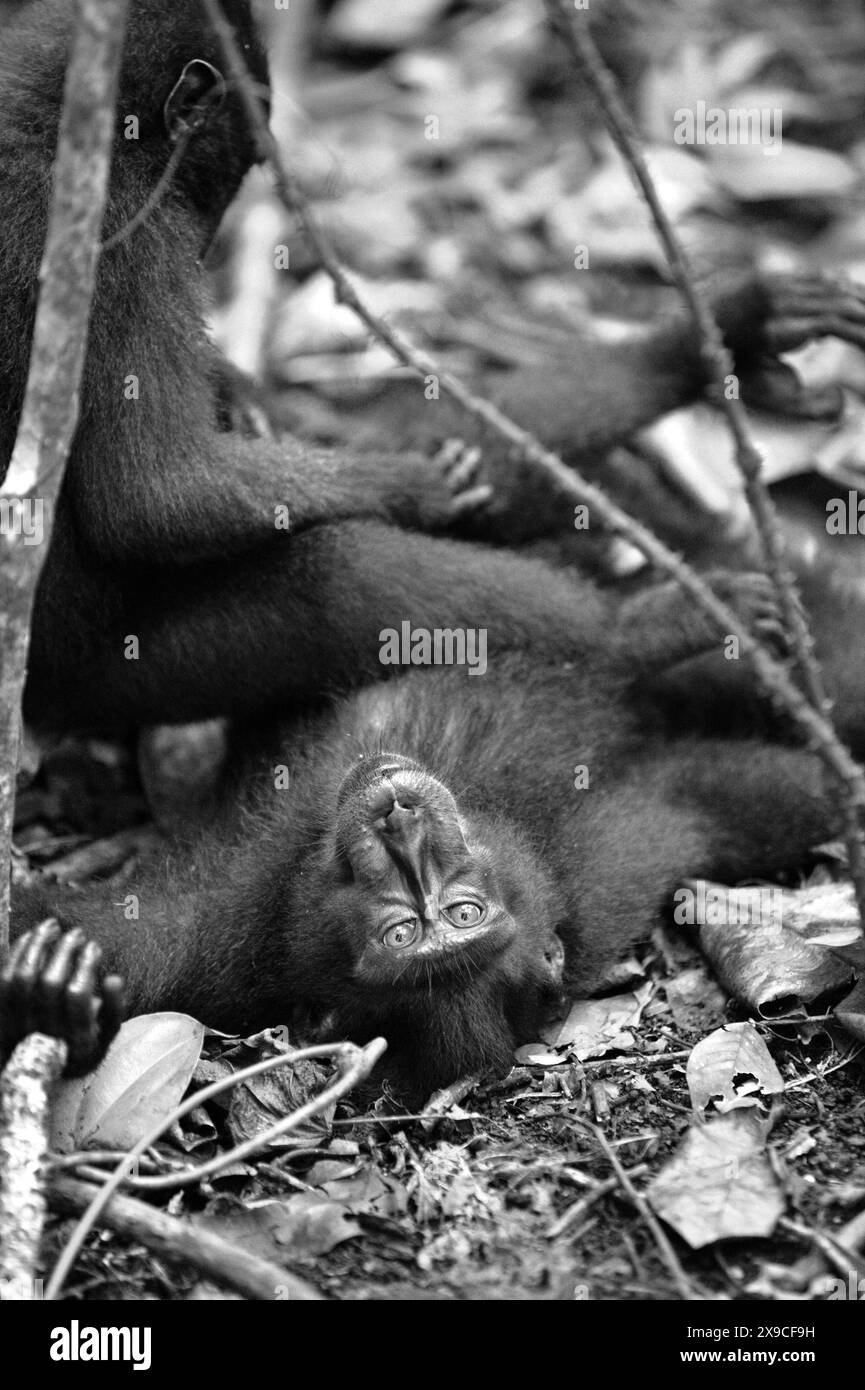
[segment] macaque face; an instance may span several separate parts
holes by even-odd
[[[501,900],[489,853],[475,841],[449,790],[428,773],[401,756],[380,755],[363,763],[348,775],[339,793],[336,834],[337,860],[353,891],[355,912],[364,925],[365,940],[356,962],[357,975],[366,979],[426,987],[434,974],[442,976],[493,960],[511,945],[519,928]]]
[[[563,949],[550,921],[547,894],[533,892],[534,859],[505,822],[488,827],[461,813],[453,794],[429,772],[405,757],[386,753],[362,760],[346,777],[338,794],[335,839],[335,867],[340,882],[340,914],[354,940],[356,980],[410,991],[447,983],[470,985],[492,969],[503,986],[521,985],[556,993],[562,981]]]
[[[335,798],[329,836],[322,852],[304,869],[301,890],[310,930],[325,948],[316,967],[320,1012],[316,1023],[326,1035],[362,1039],[383,1034],[389,1043],[383,1068],[400,1090],[419,1095],[473,1072],[508,1069],[518,1043],[533,1040],[560,997],[565,954],[557,930],[564,910],[547,872],[527,842],[509,820],[485,816],[459,804],[445,784],[418,763],[399,754],[383,753],[361,759],[344,777]]]

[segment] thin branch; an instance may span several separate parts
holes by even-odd
[[[865,1274],[865,1261],[839,1237],[837,1232],[828,1233],[806,1223],[782,1216],[778,1223],[780,1228],[808,1241],[813,1244],[830,1266],[845,1278],[852,1272],[859,1281]]]
[[[25,398],[11,461],[1,491],[11,520],[0,535],[0,956],[8,949],[10,859],[22,695],[26,671],[34,596],[51,539],[55,507],[78,416],[78,393],[84,363],[102,220],[107,196],[114,126],[117,83],[129,0],[79,0],[74,41],[65,84],[51,206]]]
[[[667,1236],[647,1201],[637,1190],[602,1130],[596,1126],[586,1123],[585,1128],[592,1134],[604,1153],[616,1177],[619,1186],[635,1207],[652,1235],[659,1253],[676,1285],[682,1299],[690,1301],[703,1296],[687,1275]]]
[[[825,1270],[827,1262],[817,1250],[812,1250],[808,1255],[801,1257],[787,1270],[787,1276],[794,1288],[805,1288]],[[839,1246],[857,1254],[865,1251],[865,1211],[861,1211],[849,1221],[832,1231],[831,1237]],[[852,1265],[848,1264],[845,1276]]]
[[[549,1226],[544,1234],[547,1239],[553,1240],[558,1238],[584,1218],[587,1212],[600,1200],[614,1192],[621,1186],[618,1175],[596,1182],[590,1192],[570,1204],[560,1216]],[[644,1176],[649,1170],[648,1165],[642,1164],[631,1169],[629,1177]]]
[[[169,1263],[191,1265],[206,1276],[234,1289],[246,1299],[261,1301],[321,1301],[322,1297],[307,1281],[221,1237],[215,1232],[175,1218],[136,1199],[115,1194],[101,1213],[101,1223],[130,1240],[140,1243]],[[100,1190],[91,1184],[68,1178],[56,1178],[50,1190],[51,1205],[63,1213],[77,1215],[87,1210]]]

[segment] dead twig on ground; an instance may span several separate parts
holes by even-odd
[[[170,1263],[191,1265],[208,1277],[235,1290],[247,1299],[262,1301],[319,1301],[323,1297],[307,1281],[225,1239],[213,1232],[177,1219],[134,1198],[115,1194],[101,1211],[100,1222],[120,1235],[144,1245],[152,1252]],[[89,1183],[65,1177],[54,1179],[49,1195],[52,1207],[63,1213],[76,1215],[86,1212],[100,1193],[100,1189]]]
[[[546,1231],[546,1237],[551,1240],[559,1237],[581,1220],[585,1215],[597,1202],[617,1189],[621,1185],[618,1175],[597,1183],[591,1192],[573,1202],[565,1210]],[[631,1178],[644,1176],[649,1170],[648,1165],[642,1163],[630,1170]]]
[[[681,1297],[685,1300],[704,1299],[704,1295],[695,1282],[688,1277],[666,1234],[645,1198],[638,1191],[603,1132],[598,1126],[586,1124],[585,1129],[593,1136],[605,1155],[616,1177],[617,1184],[635,1207],[651,1234],[659,1253],[671,1276]]]

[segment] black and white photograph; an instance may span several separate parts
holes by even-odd
[[[24,1304],[17,1358],[53,1376],[103,1361],[155,1374],[201,1372],[253,1302],[555,1302],[581,1305],[566,1323],[610,1372],[719,1363],[840,1365],[850,1317],[832,1306],[865,1299],[865,6],[859,0],[266,0],[0,0],[0,1303]],[[158,1307],[187,1301],[236,1306],[195,1325]],[[290,1310],[263,1330],[282,1342],[298,1325]]]

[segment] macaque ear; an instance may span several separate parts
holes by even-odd
[[[553,931],[544,949],[544,957],[549,967],[554,982],[560,984],[563,976],[565,957],[564,947],[559,935]]]
[[[209,115],[221,106],[227,94],[227,87],[222,73],[210,63],[201,59],[195,59],[187,63],[165,103],[164,116],[166,129],[173,143],[185,134],[193,132],[202,126]]]

